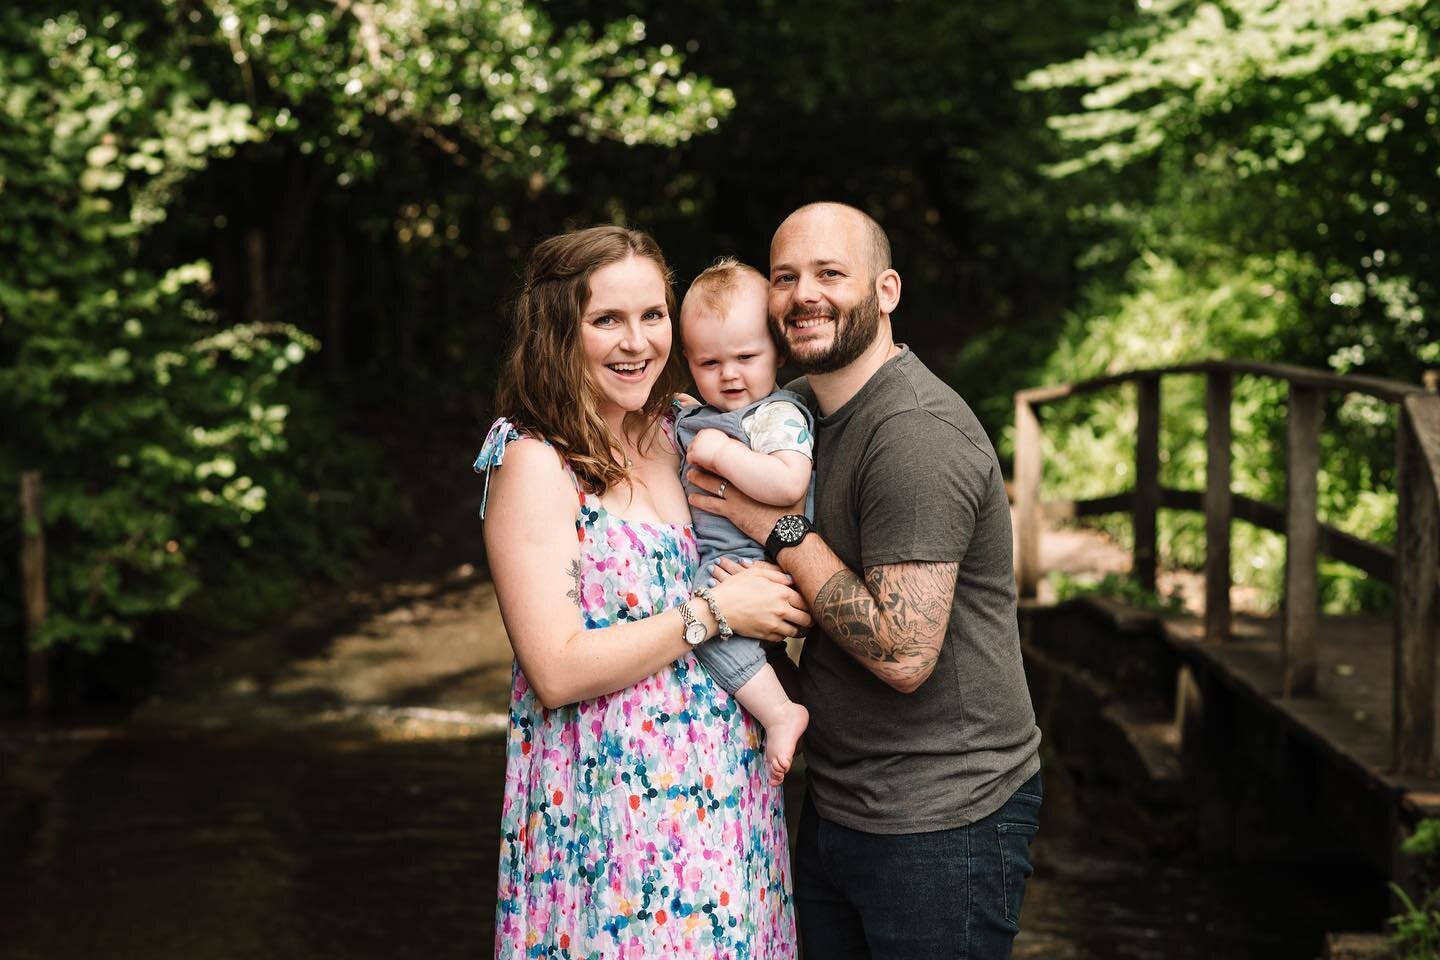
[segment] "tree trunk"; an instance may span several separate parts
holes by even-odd
[[[323,346],[326,371],[333,380],[343,372],[344,345],[344,293],[345,289],[346,249],[343,235],[337,230],[332,230],[330,238],[329,265],[327,280],[325,340]]]
[[[45,549],[41,474],[37,471],[26,471],[21,474],[19,495],[22,529],[20,560],[25,614],[27,659],[26,663],[27,709],[35,716],[48,712],[51,704],[49,651],[38,646],[38,633],[47,616],[47,600],[45,566]]]
[[[247,309],[247,320],[253,324],[265,323],[269,315],[268,292],[268,280],[265,267],[266,259],[266,239],[263,230],[256,225],[247,229],[245,236],[245,248],[248,286]]]

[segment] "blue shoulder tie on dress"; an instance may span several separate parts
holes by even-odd
[[[480,510],[480,518],[484,519],[487,502],[491,468],[501,465],[507,443],[519,438],[521,433],[508,419],[501,417],[492,424],[474,464],[475,473],[485,473],[485,483]]]

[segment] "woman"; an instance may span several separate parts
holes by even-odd
[[[517,305],[515,344],[498,391],[499,414],[475,467],[487,472],[486,548],[502,614],[515,654],[502,831],[496,957],[646,958],[650,957],[789,958],[795,955],[786,836],[779,792],[767,782],[757,727],[697,664],[688,642],[718,633],[717,611],[741,634],[782,641],[810,623],[801,599],[778,571],[750,571],[716,586],[709,603],[688,596],[697,550],[665,416],[680,379],[671,345],[674,296],[666,263],[651,237],[621,227],[597,227],[547,239],[533,250]]]

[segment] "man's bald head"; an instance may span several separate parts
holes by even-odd
[[[785,219],[775,233],[777,239],[788,226],[805,221],[831,221],[852,228],[857,228],[866,245],[866,258],[870,266],[871,280],[891,267],[891,247],[885,231],[873,217],[858,208],[840,202],[814,202],[798,208]],[[772,251],[775,246],[772,238]]]

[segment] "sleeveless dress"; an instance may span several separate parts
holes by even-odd
[[[690,957],[723,960],[771,960],[796,957],[787,838],[780,791],[767,783],[760,728],[689,653],[652,676],[615,693],[548,711],[537,701],[517,663],[513,667],[502,819],[495,957],[507,959],[601,960]],[[585,628],[596,629],[662,612],[687,598],[699,556],[691,526],[625,521],[577,485],[578,600]],[[501,463],[506,444],[522,435],[502,418],[491,429],[474,468],[487,474]]]

